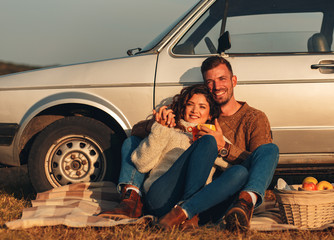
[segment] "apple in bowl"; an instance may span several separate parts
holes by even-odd
[[[326,190],[333,189],[333,185],[327,181],[320,181],[317,185],[317,189],[320,190]]]
[[[307,182],[311,182],[315,184],[318,184],[318,180],[315,178],[310,176],[308,177],[307,177],[303,180],[302,184],[306,183]]]
[[[311,182],[304,182],[302,185],[302,189],[305,190],[310,191],[314,191],[318,190],[317,185],[315,183]]]

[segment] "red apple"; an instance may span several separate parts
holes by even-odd
[[[304,184],[303,182],[302,189],[310,191],[313,191],[318,190],[317,187],[317,185],[312,182],[305,182]]]

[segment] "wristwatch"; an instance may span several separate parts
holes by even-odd
[[[218,157],[225,158],[228,156],[230,147],[230,144],[225,141],[225,143],[224,147],[219,150],[218,153]]]

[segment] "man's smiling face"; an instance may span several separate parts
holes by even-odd
[[[236,86],[237,80],[236,76],[232,76],[230,71],[228,69],[225,64],[220,64],[216,67],[211,69],[204,73],[204,78],[206,86],[207,85],[211,92],[216,102],[220,105],[226,105],[230,100],[233,96],[234,92],[233,93],[233,88]]]

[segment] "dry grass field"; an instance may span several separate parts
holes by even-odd
[[[62,239],[78,239],[82,240],[87,239],[143,239],[147,240],[154,239],[176,239],[180,240],[193,239],[257,239],[275,239],[279,240],[286,239],[300,240],[303,239],[321,240],[334,239],[334,230],[322,231],[295,231],[273,232],[260,232],[250,231],[246,233],[231,233],[225,230],[220,229],[220,227],[215,225],[209,225],[200,227],[199,229],[188,232],[181,232],[177,230],[170,232],[164,232],[148,226],[119,226],[111,228],[69,228],[64,226],[46,227],[39,227],[21,230],[10,230],[5,227],[6,222],[20,218],[23,208],[30,206],[30,200],[34,199],[35,195],[29,181],[18,183],[14,183],[1,187],[0,192],[0,239],[43,239],[47,240]]]

